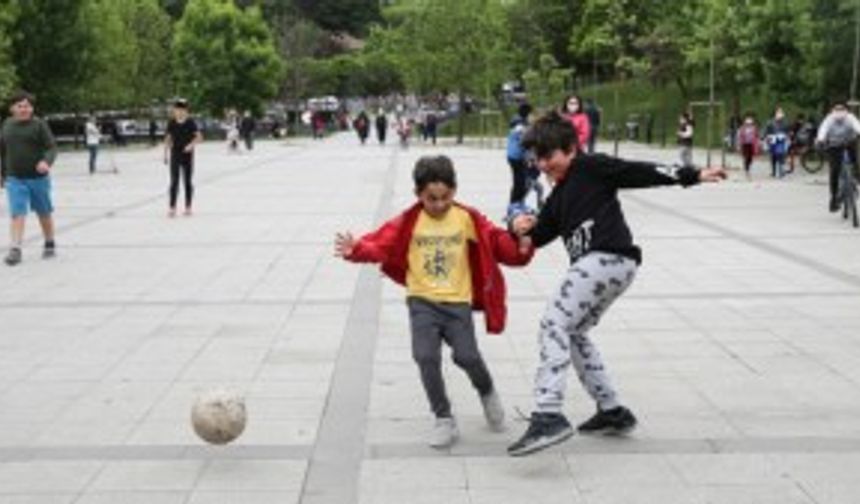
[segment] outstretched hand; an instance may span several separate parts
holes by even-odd
[[[343,233],[337,233],[335,240],[335,257],[347,257],[351,255],[356,245],[356,241],[350,232]]]
[[[700,182],[718,182],[724,180],[728,177],[726,170],[722,167],[707,167],[700,170],[699,177]]]

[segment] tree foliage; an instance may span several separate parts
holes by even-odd
[[[199,107],[219,116],[231,108],[261,110],[264,102],[276,96],[283,68],[282,62],[276,51],[270,30],[257,7],[240,10],[231,0],[190,0],[181,19],[176,27],[173,46],[174,54],[174,67],[177,89]]]
[[[16,83],[17,79],[15,69],[13,62],[12,43],[12,29],[15,24],[18,14],[17,0],[0,0],[0,98],[4,97],[12,90]]]
[[[87,69],[84,64],[91,53],[97,49],[93,32],[84,24],[84,12],[88,0],[19,0],[18,4],[18,16],[13,28],[12,54],[20,86],[36,94],[41,111],[73,110],[81,105],[74,101],[87,79]]]

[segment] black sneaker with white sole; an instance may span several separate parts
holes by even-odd
[[[633,430],[637,424],[637,419],[629,409],[623,406],[619,406],[608,410],[598,410],[596,414],[589,419],[578,426],[577,429],[580,433],[587,434],[626,434]]]
[[[529,426],[526,432],[519,440],[508,447],[508,454],[512,456],[522,456],[534,453],[560,443],[570,438],[574,433],[571,425],[563,414],[555,413],[549,413],[533,412],[529,421]]]

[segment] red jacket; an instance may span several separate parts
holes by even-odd
[[[530,261],[535,250],[531,248],[525,253],[520,252],[518,242],[509,232],[496,226],[475,209],[456,203],[454,204],[468,212],[475,226],[477,242],[469,242],[469,260],[472,279],[473,309],[484,311],[487,332],[492,333],[501,333],[505,327],[506,315],[506,287],[499,263],[511,266],[522,266]],[[361,237],[356,244],[351,254],[346,259],[355,262],[366,262],[381,263],[381,271],[399,284],[405,285],[408,266],[408,251],[416,221],[422,208],[419,202],[412,207],[385,223],[378,229]]]

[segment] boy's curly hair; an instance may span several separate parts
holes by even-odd
[[[415,189],[420,192],[430,183],[440,182],[453,189],[457,187],[456,174],[451,159],[443,155],[437,156],[425,156],[420,158],[416,163],[413,172],[413,177],[415,185]]]
[[[545,158],[552,154],[556,149],[567,153],[579,148],[577,134],[570,120],[555,111],[552,111],[539,118],[524,134],[521,143],[523,148],[534,153],[537,158]]]

